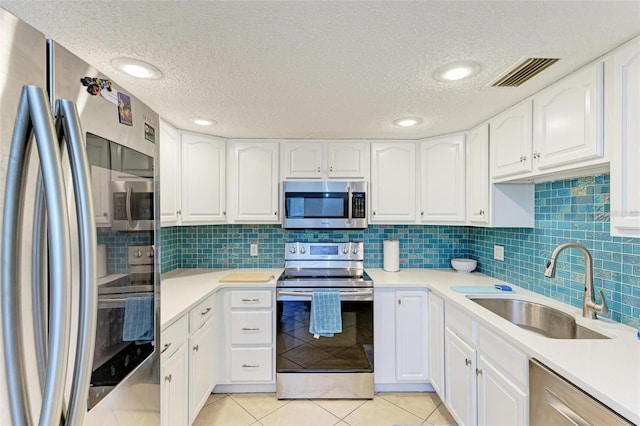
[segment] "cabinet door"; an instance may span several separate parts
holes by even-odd
[[[526,101],[501,114],[490,121],[490,142],[491,174],[493,179],[502,177],[530,172],[532,168],[532,123],[531,101]]]
[[[172,356],[162,362],[161,371],[161,424],[164,426],[183,425],[188,423],[189,417],[189,405],[188,398],[189,382],[188,384],[189,370],[188,366],[189,360],[189,354],[188,345],[183,344]]]
[[[466,165],[467,175],[467,221],[473,224],[489,224],[490,191],[489,182],[489,148],[488,125],[484,124],[468,132],[466,145],[467,159]]]
[[[178,225],[180,220],[181,190],[181,151],[180,134],[176,129],[163,121],[160,121],[160,134],[159,138],[160,160],[160,172],[161,176],[160,180],[161,194],[160,200],[161,204],[161,226]]]
[[[99,227],[111,225],[111,213],[110,184],[111,178],[109,145],[104,140],[87,135],[86,147],[87,156],[91,165],[91,181],[95,223]]]
[[[428,329],[427,325],[428,315],[427,291],[397,291],[396,296],[396,377],[398,381],[426,382],[428,378]]]
[[[322,142],[310,142],[288,142],[284,143],[283,156],[283,174],[285,179],[292,178],[304,178],[319,179],[323,177],[323,146]]]
[[[465,160],[465,139],[463,134],[454,136],[426,141],[421,144],[420,184],[421,202],[421,218],[423,222],[464,222],[465,218],[466,179]]]
[[[489,360],[480,354],[478,361],[477,377],[478,395],[478,425],[511,425],[515,426],[528,424],[528,395],[503,375],[493,366]]]
[[[604,153],[603,112],[604,97],[603,88],[603,63],[599,62],[575,73],[538,94],[534,99],[534,164],[536,168],[542,170],[552,167],[602,157]]]
[[[393,142],[389,143],[372,143],[371,198],[372,223],[399,223],[416,222],[416,147],[414,143],[408,142]]]
[[[209,320],[189,338],[189,348],[190,352],[189,367],[189,424],[193,423],[199,411],[204,405],[215,385],[215,366],[214,362],[215,338],[215,333],[214,322]]]
[[[369,175],[369,155],[368,144],[364,142],[359,143],[346,141],[344,142],[327,142],[327,173],[329,178],[334,179],[346,178],[359,179],[367,179]]]
[[[275,223],[279,222],[278,209],[278,143],[272,142],[235,142],[229,156],[229,214],[230,220],[236,223]]]
[[[445,394],[444,347],[445,340],[444,333],[445,328],[444,321],[444,300],[430,292],[428,298],[429,303],[428,310],[428,373],[428,377],[431,384],[440,398],[444,400],[446,396]]]
[[[477,407],[476,376],[475,372],[476,366],[476,350],[461,339],[447,327],[445,330],[445,377],[446,387],[445,392],[449,410],[459,426],[470,425],[475,425],[477,420]]]
[[[640,113],[640,38],[636,38],[613,54],[612,59],[613,88],[612,101],[612,121],[608,135],[611,146],[611,234],[617,236],[640,237],[640,192],[639,188],[640,176]]]
[[[377,384],[387,384],[396,383],[396,351],[395,347],[396,341],[396,322],[395,318],[396,312],[396,291],[385,289],[375,289],[374,294],[374,381]]]
[[[184,133],[182,137],[182,155],[181,159],[182,171],[181,192],[182,210],[182,224],[201,224],[221,222],[226,221],[225,192],[225,166],[226,162],[225,149],[225,142],[210,136]]]

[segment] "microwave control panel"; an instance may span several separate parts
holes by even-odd
[[[354,192],[352,195],[352,217],[356,219],[359,218],[366,218],[366,194],[363,192]]]

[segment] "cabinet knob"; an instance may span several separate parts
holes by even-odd
[[[321,168],[319,167],[318,166],[316,170],[319,174],[321,172]]]
[[[333,166],[330,166],[329,171],[332,172],[333,172]]]
[[[470,366],[471,364],[471,360],[467,358],[465,358],[465,364],[466,366]]]
[[[483,374],[481,373],[483,373],[481,369],[476,368],[476,375],[479,376]]]
[[[173,343],[163,344],[163,350],[162,348],[161,354],[165,352],[171,345]]]
[[[170,383],[172,380],[172,375],[170,374],[167,376],[165,376],[164,380]]]
[[[108,217],[108,213],[107,212],[103,212],[102,216],[106,218]]]
[[[527,159],[528,158],[524,155],[521,155],[520,157],[520,161],[521,163],[526,161]]]
[[[376,211],[373,211],[373,215],[375,216],[376,215]]]
[[[211,311],[211,309],[213,308],[209,307],[207,309],[201,312],[201,316],[203,316],[207,314]]]
[[[181,208],[179,211],[178,209],[176,213],[179,215],[181,215]]]
[[[199,345],[195,345],[193,348],[193,351],[197,351],[195,352],[199,351]]]
[[[424,211],[421,211],[420,215],[421,213],[421,216],[424,216]]]
[[[484,210],[480,209],[482,210],[479,210],[478,214],[480,215],[484,215],[485,214]]]
[[[533,157],[534,159],[538,159],[538,161],[541,157],[541,153],[537,152],[535,153],[533,153]]]
[[[274,212],[274,215],[277,216],[277,212],[278,211]]]
[[[226,211],[223,211],[222,213],[225,217],[226,215]]]

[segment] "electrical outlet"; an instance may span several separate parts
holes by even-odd
[[[494,258],[495,260],[504,261],[504,246],[494,245]]]
[[[250,256],[258,256],[258,244],[254,243],[250,245]]]

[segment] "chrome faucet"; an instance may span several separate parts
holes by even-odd
[[[576,248],[582,253],[585,259],[585,287],[583,301],[583,311],[582,316],[586,318],[593,319],[597,319],[597,313],[607,313],[608,309],[603,292],[599,289],[599,293],[602,303],[596,303],[594,296],[593,273],[593,264],[591,255],[585,247],[577,243],[569,242],[557,246],[552,253],[544,271],[544,276],[550,278],[554,278],[556,271],[556,260],[558,255],[566,248]]]

